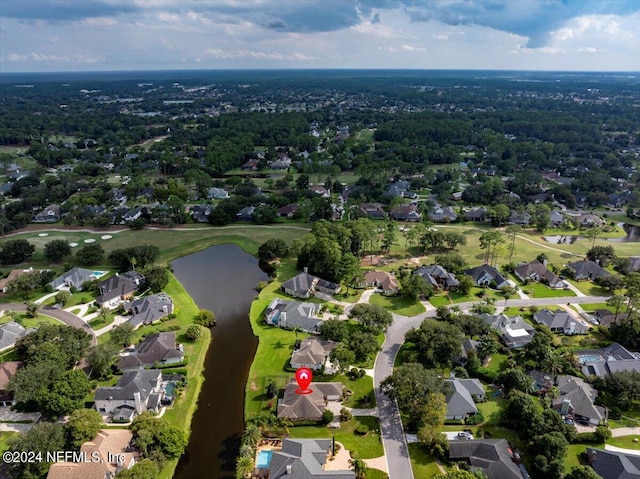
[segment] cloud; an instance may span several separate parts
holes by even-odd
[[[405,44],[402,45],[403,50],[411,52],[423,51],[427,51],[429,49],[421,47],[416,47],[411,45]]]
[[[108,17],[116,15],[138,12],[138,8],[130,2],[99,0],[21,0],[19,1],[3,1],[0,16],[7,18],[13,18],[30,21],[43,20],[55,22],[60,21],[65,22],[95,17]]]

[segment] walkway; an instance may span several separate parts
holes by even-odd
[[[634,435],[639,435],[640,437],[640,427],[619,427],[621,428],[616,428],[611,430],[612,432],[612,437],[618,437]]]
[[[615,452],[619,452],[625,454],[637,456],[640,456],[640,450],[630,449],[621,448],[605,444],[604,449],[610,451]]]

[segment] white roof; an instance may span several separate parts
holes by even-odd
[[[507,334],[512,337],[521,337],[528,336],[529,334],[528,330],[522,329],[506,329]]]

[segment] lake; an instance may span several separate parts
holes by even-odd
[[[257,283],[268,279],[267,275],[260,270],[257,259],[235,245],[219,245],[173,261],[172,266],[175,275],[200,308],[213,310],[217,319],[217,324],[212,330],[213,338],[205,360],[205,380],[198,401],[198,407],[192,420],[190,441],[178,465],[174,479],[215,478],[233,479],[235,475],[235,462],[243,429],[244,392],[250,366],[257,347],[257,338],[253,335],[248,318],[251,303],[257,294],[255,287]]]

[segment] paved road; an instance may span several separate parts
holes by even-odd
[[[414,479],[408,448],[397,404],[381,392],[380,387],[381,382],[392,373],[395,356],[403,343],[406,332],[412,328],[419,326],[424,319],[435,317],[436,308],[430,308],[426,312],[414,317],[407,317],[394,314],[394,321],[387,331],[385,337],[385,341],[376,359],[374,370],[374,390],[378,406],[383,445],[388,464],[389,479]],[[594,296],[576,297],[513,299],[508,300],[507,306],[520,307],[549,305],[556,304],[580,304],[605,302],[608,297]],[[461,310],[466,310],[472,307],[476,302],[456,303]]]
[[[82,329],[91,336],[91,345],[97,345],[97,338],[92,328],[81,319],[75,315],[66,311],[48,306],[45,306],[40,308],[41,313],[59,320],[69,326]],[[26,311],[26,306],[21,303],[8,303],[6,304],[0,304],[0,311],[12,310],[17,311]]]

